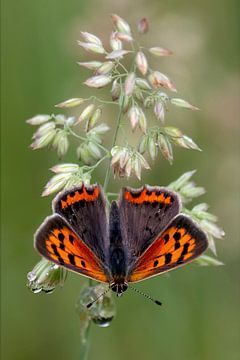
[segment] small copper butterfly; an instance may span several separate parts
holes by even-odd
[[[53,200],[53,215],[47,217],[35,234],[35,247],[42,256],[55,263],[80,274],[99,281],[108,283],[110,288],[119,295],[126,291],[130,282],[137,282],[181,266],[194,260],[207,249],[208,243],[206,235],[190,218],[180,213],[181,205],[177,194],[162,187],[153,187],[146,185],[139,189],[123,188],[120,193],[118,201],[113,201],[108,214],[104,192],[99,185],[86,186],[84,185],[61,193]]]

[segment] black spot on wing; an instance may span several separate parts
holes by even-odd
[[[165,264],[167,264],[171,262],[172,254],[171,253],[167,253],[165,256]]]
[[[68,254],[68,257],[71,264],[75,266],[76,265],[75,260],[75,256],[72,254]]]

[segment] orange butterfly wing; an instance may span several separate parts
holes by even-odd
[[[87,245],[85,244],[60,215],[55,214],[47,218],[35,235],[35,247],[42,256],[55,263],[75,272],[102,282],[109,282],[108,278],[107,271],[102,264]]]
[[[131,282],[136,282],[159,274],[168,271],[192,261],[206,250],[208,246],[208,242],[206,236],[203,231],[198,228],[189,218],[183,215],[178,215],[170,224],[164,232],[157,237],[154,241],[140,257],[131,270],[128,279]]]

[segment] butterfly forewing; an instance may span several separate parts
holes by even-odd
[[[107,282],[108,278],[101,262],[94,254],[91,250],[79,237],[76,233],[61,216],[56,214],[47,218],[35,234],[35,247],[42,256],[57,264],[84,275],[103,282]]]
[[[170,224],[163,233],[159,235],[133,266],[130,272],[128,280],[133,282],[142,280],[170,270],[180,266],[193,260],[200,255],[207,249],[208,243],[206,236],[202,230],[187,217],[183,215],[178,215]]]
[[[124,188],[121,193],[119,203],[120,218],[123,237],[123,242],[131,256],[132,259],[140,256],[153,241],[155,238],[169,223],[179,212],[180,208],[180,202],[178,196],[174,193],[164,188],[158,187],[152,187],[147,185],[140,189]]]
[[[109,243],[105,197],[100,186],[98,185],[93,185],[89,186],[83,185],[82,186],[60,193],[55,199],[53,203],[53,211],[61,215],[67,221],[82,240],[86,243],[102,262],[107,262],[107,254]]]

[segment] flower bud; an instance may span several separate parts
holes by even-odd
[[[51,116],[49,115],[37,115],[25,121],[29,124],[32,125],[40,125],[45,123],[51,119]]]
[[[78,65],[82,66],[91,70],[97,70],[103,63],[99,61],[92,61],[88,62],[77,62]]]
[[[83,163],[87,165],[91,165],[92,164],[94,160],[90,153],[87,145],[85,144],[78,146],[77,151],[76,149],[78,159],[82,161]]]
[[[77,121],[75,124],[76,125],[84,121],[85,121],[90,118],[94,110],[95,106],[94,104],[89,104],[82,112]]]
[[[33,135],[32,139],[36,139],[41,137],[55,129],[55,123],[52,121],[45,123],[39,127],[35,133]]]
[[[148,64],[147,59],[145,55],[142,51],[138,51],[135,59],[136,64],[138,68],[142,75],[146,75],[146,74],[148,70]]]
[[[74,173],[79,171],[79,166],[78,164],[70,163],[66,163],[62,164],[58,164],[54,166],[51,168],[49,169],[55,173]]]
[[[138,149],[141,154],[145,153],[147,149],[148,141],[148,137],[147,135],[143,135],[140,140],[139,146]]]
[[[60,130],[56,135],[52,144],[52,147],[57,150],[57,154],[60,159],[65,155],[67,151],[69,146],[68,135],[66,131],[64,130]]]
[[[136,106],[132,106],[128,111],[127,116],[131,124],[132,130],[134,131],[139,121],[140,111],[139,113],[139,108]]]
[[[179,129],[172,126],[167,126],[169,127],[164,127],[164,130],[167,135],[174,139],[174,138],[178,138],[182,137],[182,133]]]
[[[43,259],[37,263],[33,270],[27,274],[27,281],[28,279],[27,285],[30,290],[35,293],[45,292],[46,293],[50,293],[54,291],[57,286],[63,286],[66,279],[67,274],[67,270],[45,259]]]
[[[151,90],[151,87],[148,82],[144,79],[140,78],[136,78],[135,82],[137,86],[141,89],[146,90]]]
[[[89,153],[94,159],[99,160],[102,156],[101,150],[100,149],[94,142],[90,141],[89,141],[87,146],[88,148]]]
[[[140,160],[141,166],[145,168],[146,169],[150,169],[150,167],[148,163],[144,157],[139,153],[137,153],[137,155]]]
[[[87,43],[91,43],[96,44],[100,46],[102,46],[102,41],[96,36],[90,33],[86,32],[81,32],[81,34],[85,42],[86,41]]]
[[[77,106],[81,104],[85,101],[85,99],[79,98],[71,98],[73,99],[69,99],[56,105],[55,106],[55,107],[62,108],[69,108]]]
[[[172,82],[167,76],[163,74],[158,71],[155,71],[151,73],[148,78],[153,87],[156,89],[160,87],[164,87],[174,92],[176,92],[177,91],[175,86]]]
[[[169,56],[173,54],[172,51],[169,50],[161,47],[153,47],[149,49],[149,52],[153,54],[153,55],[160,56]]]
[[[99,75],[105,75],[112,71],[113,67],[114,67],[114,63],[110,61],[106,62],[105,62],[97,69],[96,74]]]
[[[86,43],[79,41],[78,40],[78,45],[85,49],[86,51],[102,54],[106,53],[105,52],[105,50],[102,45],[100,45],[93,43]]]
[[[148,149],[151,159],[154,160],[156,159],[158,152],[158,150],[155,142],[153,138],[150,137],[148,141]]]
[[[178,107],[180,107],[192,110],[200,110],[200,109],[192,105],[188,102],[182,99],[178,98],[173,98],[170,100],[171,104],[172,104]]]
[[[113,51],[117,51],[122,50],[122,43],[120,39],[116,36],[117,34],[117,32],[112,32],[110,36],[110,45]]]
[[[114,101],[118,100],[121,93],[121,87],[119,83],[118,84],[118,79],[115,79],[112,84],[111,94],[112,98],[113,102]]]
[[[53,176],[48,182],[45,186],[43,191],[42,194],[43,197],[48,196],[63,189],[66,183],[72,175],[71,173],[60,173],[58,174]]]
[[[149,25],[148,21],[145,17],[143,18],[138,22],[138,27],[137,25],[138,31],[140,34],[144,34],[148,32],[149,30]]]
[[[139,109],[139,127],[141,131],[145,134],[146,134],[147,128],[147,122],[146,117],[142,109],[140,107]]]
[[[111,82],[112,80],[110,76],[104,75],[99,75],[91,77],[84,82],[84,84],[90,87],[99,88],[101,88],[105,86]]]
[[[139,158],[137,157],[136,156],[132,162],[132,166],[137,178],[140,180],[141,180],[141,162]]]
[[[132,51],[124,50],[115,50],[113,51],[106,56],[106,59],[118,59],[123,58],[123,56],[131,52]]]
[[[35,138],[34,142],[30,145],[33,150],[39,149],[47,146],[52,142],[55,137],[56,133],[56,132],[55,128],[54,130],[50,130],[48,131],[44,134]]]
[[[87,126],[87,133],[90,129],[94,128],[94,127],[97,123],[101,116],[102,112],[101,108],[97,108],[94,112],[93,114],[88,121]]]
[[[115,14],[112,14],[111,17],[113,23],[119,32],[120,32],[127,35],[131,36],[131,30],[129,24],[123,19],[119,16]]]
[[[154,107],[154,112],[158,120],[159,120],[163,123],[164,123],[165,115],[165,111],[163,103],[161,101],[157,101]]]
[[[202,151],[194,141],[189,137],[185,135],[182,135],[182,136],[176,139],[175,138],[175,143],[180,146],[184,148],[198,150],[198,151]]]
[[[135,74],[133,73],[129,73],[126,78],[124,85],[124,91],[126,96],[131,96],[133,92],[135,84]]]
[[[158,134],[158,144],[161,152],[164,158],[170,162],[170,164],[172,163],[173,159],[172,146],[170,142],[167,137],[162,134]]]

